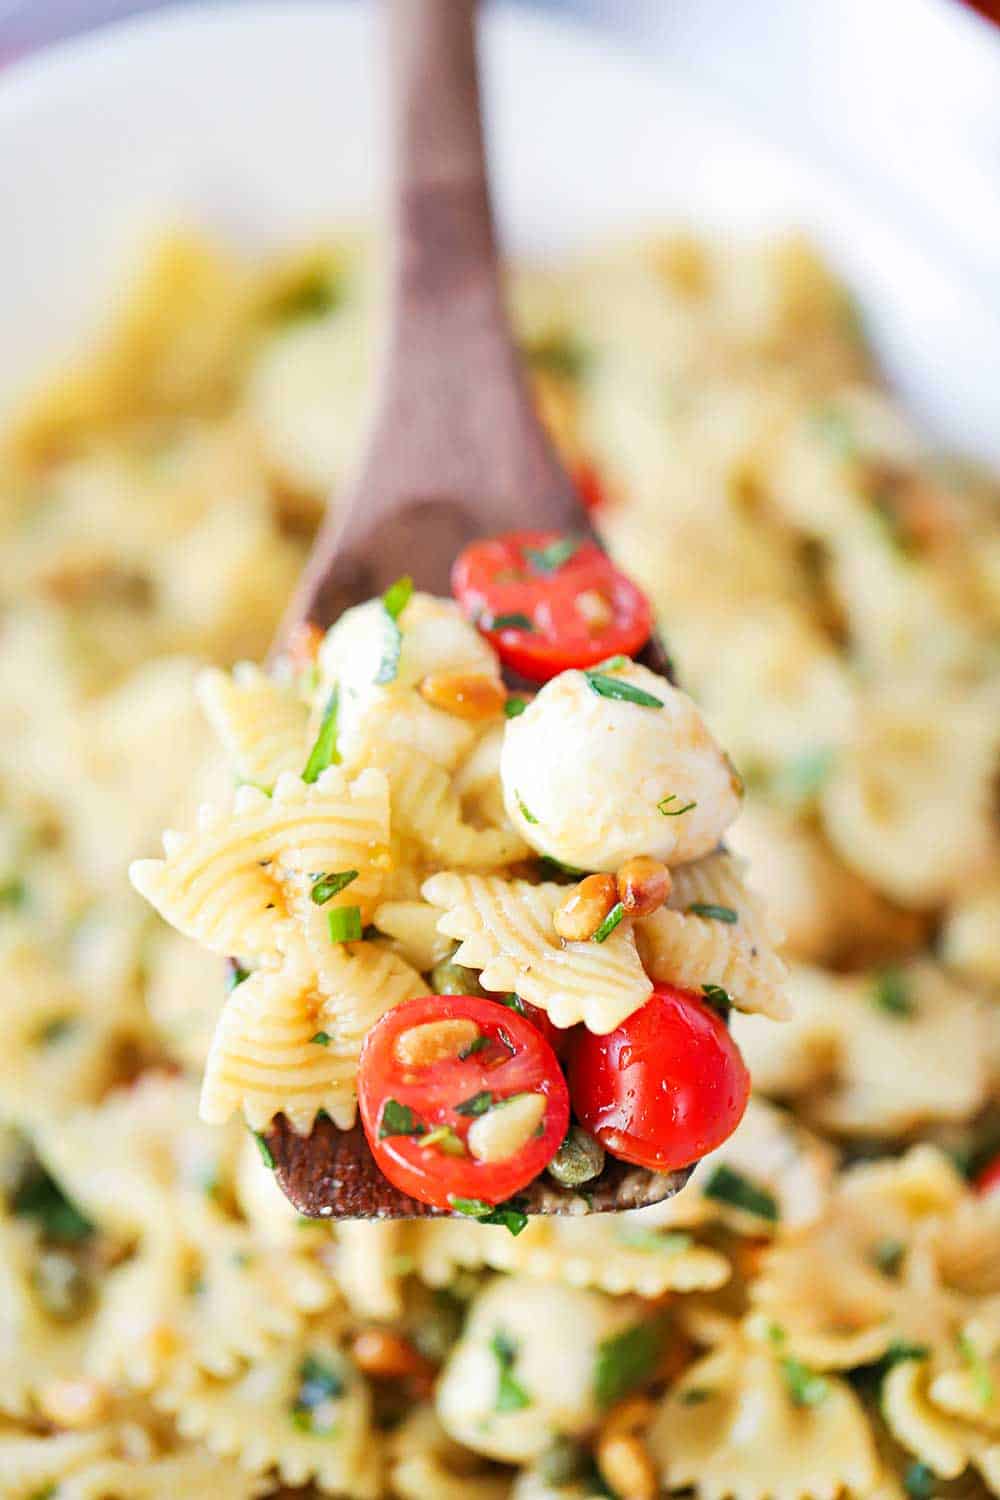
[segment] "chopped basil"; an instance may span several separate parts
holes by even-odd
[[[922,1462],[915,1461],[907,1468],[903,1477],[903,1485],[907,1495],[913,1500],[933,1500],[937,1481],[937,1477],[932,1469]]]
[[[260,1132],[252,1132],[256,1141],[261,1158],[265,1167],[270,1170],[274,1170],[276,1166],[276,1162],[266,1137]]]
[[[593,1379],[594,1396],[599,1407],[609,1407],[649,1380],[655,1371],[661,1352],[664,1331],[662,1322],[654,1319],[628,1327],[622,1332],[605,1340],[598,1346]]]
[[[477,1117],[486,1113],[494,1104],[494,1095],[488,1091],[481,1091],[455,1106],[455,1112],[470,1117]]]
[[[495,632],[512,629],[534,632],[536,627],[530,617],[520,612],[512,612],[487,617],[483,619],[482,625],[485,630]]]
[[[624,1244],[630,1248],[666,1254],[678,1254],[689,1248],[693,1242],[691,1234],[684,1231],[665,1231],[648,1228],[627,1221],[616,1224],[616,1236]]]
[[[811,1407],[819,1405],[828,1396],[830,1388],[828,1380],[792,1356],[787,1356],[781,1360],[781,1370],[793,1402],[797,1405]]]
[[[561,537],[541,548],[524,547],[524,555],[530,566],[535,572],[547,576],[556,572],[576,554],[583,543],[578,539],[567,537]]]
[[[332,1039],[328,1032],[322,1030],[317,1032],[310,1038],[310,1042],[324,1047],[329,1046]]]
[[[653,708],[662,708],[664,704],[663,700],[626,681],[614,678],[593,670],[587,670],[583,674],[592,690],[600,696],[610,699],[629,702],[641,706]]]
[[[230,992],[243,983],[252,976],[250,971],[235,963],[231,963],[228,971],[226,983],[227,990]]]
[[[988,1362],[967,1334],[961,1333],[956,1340],[959,1352],[971,1375],[977,1398],[983,1406],[991,1406],[996,1394],[996,1388]]]
[[[894,1239],[886,1239],[878,1243],[871,1252],[871,1258],[875,1266],[887,1276],[894,1276],[898,1274],[905,1255],[905,1247],[902,1241]]]
[[[360,908],[356,906],[333,908],[327,914],[327,922],[331,943],[341,943],[360,941],[363,937],[363,927]]]
[[[317,1436],[332,1436],[336,1429],[331,1407],[344,1394],[345,1386],[341,1375],[328,1364],[310,1354],[303,1361],[298,1370],[299,1382],[292,1412],[293,1423],[300,1429]]]
[[[489,1038],[484,1036],[480,1036],[461,1049],[458,1054],[460,1060],[464,1060],[489,1047],[490,1043]]]
[[[739,917],[737,911],[728,907],[709,903],[695,902],[688,906],[687,911],[698,916],[730,924],[738,923]]]
[[[523,697],[516,695],[512,695],[507,698],[504,707],[504,711],[505,715],[509,720],[520,716],[528,706],[528,700]]]
[[[0,882],[0,906],[15,910],[20,909],[25,903],[27,895],[27,889],[23,880],[19,877],[14,876]]]
[[[505,1331],[498,1329],[490,1341],[490,1349],[496,1359],[498,1367],[498,1382],[495,1403],[495,1411],[502,1412],[519,1410],[531,1404],[530,1398],[521,1384],[517,1381],[512,1372],[517,1353],[517,1347]]]
[[[714,1170],[702,1190],[705,1196],[769,1221],[777,1222],[780,1216],[779,1207],[774,1195],[754,1181],[724,1164],[720,1164]]]
[[[877,1008],[898,1019],[909,1018],[914,1012],[914,1005],[904,975],[897,968],[885,968],[875,976],[871,999]]]
[[[405,575],[394,582],[385,592],[382,596],[382,602],[391,619],[395,622],[411,599],[414,586],[412,577]]]
[[[379,1139],[394,1136],[423,1136],[426,1132],[426,1128],[417,1118],[410,1106],[403,1104],[392,1098],[388,1098],[384,1105],[379,1124],[378,1135]]]
[[[727,1018],[732,1008],[732,1001],[727,991],[719,985],[710,983],[702,986],[702,992],[708,1005],[718,1013],[723,1019]]]
[[[661,815],[668,817],[674,817],[679,816],[697,807],[697,801],[692,801],[673,808],[669,805],[678,801],[677,794],[670,794],[657,803],[657,808]]]
[[[524,352],[530,368],[571,380],[578,380],[585,370],[590,358],[589,354],[570,333],[554,331],[529,344]]]
[[[336,687],[332,690],[323,714],[318,734],[302,774],[302,780],[310,784],[315,783],[323,771],[332,765],[341,763],[337,745],[338,691]]]
[[[540,857],[539,861],[545,872],[549,873],[555,877],[564,881],[578,881],[586,875],[586,871],[558,860],[551,856],[545,855]]]
[[[450,1125],[443,1124],[430,1131],[421,1141],[421,1149],[436,1148],[449,1155],[456,1156],[463,1156],[467,1154],[465,1144]]]
[[[511,1009],[522,1016],[526,1015],[526,1011],[524,1003],[516,993],[510,993],[496,997],[498,1002]]]
[[[34,1163],[12,1195],[11,1208],[15,1216],[35,1219],[45,1241],[63,1245],[76,1244],[88,1238],[94,1231],[94,1226],[76,1205],[68,1198],[59,1185],[40,1164]]]
[[[503,1204],[495,1206],[481,1199],[467,1198],[449,1195],[449,1204],[453,1211],[464,1216],[473,1218],[482,1223],[502,1225],[515,1237],[527,1226],[528,1219],[526,1214],[516,1207]]]
[[[311,892],[311,900],[318,905],[324,904],[351,884],[360,875],[358,870],[353,869],[344,871],[329,873],[320,873],[313,877],[314,882]]]
[[[712,1389],[705,1387],[690,1386],[678,1392],[677,1398],[683,1405],[695,1405],[702,1404],[711,1399],[715,1393]]]
[[[532,825],[537,825],[539,820],[527,807],[518,793],[515,793],[516,798],[519,809],[526,822]]]
[[[603,943],[619,925],[625,917],[625,909],[622,903],[618,902],[612,908],[593,934],[590,940],[597,943]]]

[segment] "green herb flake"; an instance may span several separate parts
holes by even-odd
[[[871,996],[872,1002],[876,1007],[888,1015],[897,1019],[905,1019],[913,1016],[915,1007],[904,976],[897,968],[885,968],[875,975]]]
[[[830,1388],[828,1380],[793,1357],[787,1356],[781,1360],[781,1369],[786,1385],[794,1403],[799,1406],[814,1407],[822,1403],[829,1393]]]
[[[19,877],[14,876],[0,881],[0,907],[6,908],[10,910],[20,910],[24,905],[27,898],[27,889],[24,881]]]
[[[595,1400],[601,1408],[610,1407],[650,1379],[654,1373],[660,1357],[664,1330],[661,1320],[653,1320],[633,1325],[598,1345],[593,1382]]]
[[[465,1156],[467,1152],[464,1143],[450,1125],[444,1124],[438,1126],[421,1139],[421,1149],[435,1148],[448,1155],[455,1156]]]
[[[512,992],[501,996],[496,997],[500,1003],[523,1016],[527,1014],[524,1003],[517,994]]]
[[[702,1190],[705,1196],[745,1212],[776,1223],[780,1217],[778,1202],[770,1192],[749,1178],[721,1163],[714,1170]]]
[[[477,1117],[486,1113],[493,1105],[495,1101],[492,1093],[488,1091],[481,1091],[455,1106],[455,1112],[468,1117]]]
[[[626,681],[609,676],[594,670],[587,670],[583,674],[592,690],[598,695],[612,700],[623,701],[650,708],[662,708],[664,704],[663,700]]]
[[[582,544],[581,540],[569,537],[561,537],[541,548],[524,547],[524,556],[532,570],[544,576],[549,576],[556,572],[577,553]]]
[[[731,1011],[733,1002],[727,991],[717,984],[709,983],[702,986],[702,992],[707,1004],[719,1014],[722,1019],[726,1019]]]
[[[527,1226],[528,1218],[526,1214],[515,1206],[504,1204],[494,1206],[483,1200],[449,1195],[449,1204],[454,1212],[464,1216],[473,1218],[482,1223],[504,1225],[512,1235],[517,1236]]]
[[[674,807],[669,805],[678,802],[677,794],[671,794],[661,799],[657,804],[657,809],[664,817],[676,817],[688,812],[697,807],[697,802],[693,801]]]
[[[260,1132],[252,1132],[256,1141],[259,1153],[262,1161],[266,1168],[270,1170],[275,1170],[276,1164],[275,1159],[268,1142],[265,1136]]]
[[[622,903],[618,902],[612,908],[593,934],[590,940],[597,943],[604,943],[625,918],[625,909]]]
[[[327,924],[331,943],[343,943],[361,941],[363,937],[363,926],[360,908],[355,906],[333,908],[327,914]]]
[[[895,1339],[890,1344],[882,1358],[877,1362],[882,1373],[886,1373],[896,1365],[909,1361],[922,1361],[928,1359],[930,1355],[930,1346]]]
[[[75,1017],[68,1016],[57,1016],[44,1023],[38,1033],[37,1040],[41,1046],[50,1046],[61,1042],[77,1028],[78,1023]]]
[[[498,1367],[498,1380],[495,1407],[496,1412],[507,1412],[523,1409],[531,1404],[531,1399],[512,1373],[517,1354],[517,1347],[505,1331],[498,1329],[490,1341],[490,1349],[496,1359]]]
[[[312,1035],[310,1039],[311,1043],[325,1047],[330,1045],[332,1039],[328,1032],[321,1030]]]
[[[506,700],[504,707],[505,716],[509,719],[513,719],[522,715],[528,706],[529,700],[519,695],[511,695]]]
[[[996,1398],[996,1386],[988,1362],[967,1334],[961,1333],[956,1340],[959,1352],[971,1375],[977,1398],[984,1407],[990,1406]]]
[[[395,1136],[423,1136],[426,1132],[426,1128],[418,1119],[411,1107],[389,1097],[385,1102],[379,1124],[378,1135],[379,1139]]]
[[[708,919],[714,920],[729,924],[736,924],[739,919],[738,912],[730,907],[708,903],[696,902],[689,905],[687,909],[689,913]]]
[[[621,654],[607,658],[596,664],[592,670],[605,673],[610,673],[624,669],[630,664],[630,658]]]
[[[492,632],[498,632],[508,630],[519,630],[534,633],[536,628],[533,621],[526,614],[519,612],[511,612],[487,617],[482,621],[483,629]]]
[[[319,731],[302,774],[302,780],[309,784],[315,783],[323,771],[332,765],[339,764],[341,759],[337,747],[338,691],[335,687],[329,697],[321,722]]]
[[[305,1358],[299,1368],[299,1383],[292,1412],[292,1421],[298,1429],[316,1436],[332,1437],[337,1429],[335,1403],[344,1395],[345,1385],[340,1373],[324,1361],[310,1355]]]
[[[251,977],[251,971],[248,970],[235,963],[231,963],[227,973],[226,984],[227,991],[231,992]]]
[[[903,1485],[907,1495],[912,1500],[933,1500],[937,1481],[937,1477],[932,1469],[924,1463],[917,1461],[909,1465],[903,1477]]]
[[[385,608],[384,615],[385,638],[383,652],[374,680],[376,685],[385,685],[394,681],[397,677],[402,647],[402,633],[397,622]]]
[[[354,869],[330,873],[321,873],[314,876],[312,888],[310,893],[313,903],[323,905],[343,890],[359,877],[359,871]]]
[[[691,1386],[677,1392],[677,1398],[682,1404],[690,1406],[702,1404],[712,1399],[715,1393],[712,1389],[705,1387]]]
[[[283,291],[270,307],[270,317],[277,323],[297,322],[320,318],[334,310],[340,302],[342,293],[338,278],[330,267],[319,266],[312,269],[299,280]]]
[[[905,1246],[902,1241],[890,1238],[880,1241],[873,1249],[871,1253],[871,1259],[874,1265],[884,1274],[888,1276],[896,1276],[900,1270],[905,1254]]]
[[[488,1048],[490,1044],[489,1038],[484,1036],[480,1036],[458,1051],[458,1056],[460,1060],[464,1060]]]
[[[13,1193],[11,1208],[15,1216],[35,1219],[45,1240],[60,1245],[77,1244],[90,1237],[94,1230],[94,1225],[66,1195],[58,1184],[40,1165],[35,1165]]]
[[[590,360],[589,352],[568,332],[552,331],[527,346],[525,356],[530,368],[562,378],[575,381],[583,375]]]
[[[526,822],[531,825],[537,825],[539,821],[537,817],[530,811],[519,794],[515,792],[515,795],[519,809]]]
[[[385,592],[382,596],[382,604],[390,617],[395,623],[412,597],[414,586],[412,576],[404,575],[395,581]]]

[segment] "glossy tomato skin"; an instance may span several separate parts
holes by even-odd
[[[555,1026],[545,1011],[515,996],[506,998],[501,1002],[507,1007],[515,1010],[532,1024],[542,1035],[559,1058],[563,1057],[572,1031]]]
[[[477,1199],[496,1205],[520,1191],[542,1172],[563,1141],[569,1124],[569,1096],[566,1081],[552,1047],[529,1019],[501,1003],[480,997],[430,995],[407,1001],[384,1014],[368,1034],[360,1057],[358,1083],[360,1114],[366,1137],[380,1170],[393,1185],[421,1202],[447,1209],[454,1198]],[[489,1163],[422,1144],[424,1136],[445,1125],[463,1144],[475,1117],[455,1107],[486,1092],[496,1103],[522,1093],[541,1093],[547,1102],[540,1130],[507,1160]],[[466,1057],[456,1056],[421,1067],[403,1067],[394,1051],[397,1038],[415,1026],[446,1019],[473,1020],[484,1043]],[[385,1111],[389,1099],[411,1111],[421,1133],[383,1134]]]
[[[975,1180],[975,1188],[978,1193],[985,1196],[1000,1193],[1000,1153],[980,1171]]]
[[[585,507],[591,513],[607,503],[607,495],[601,475],[594,464],[584,460],[576,468],[573,475],[576,488]]]
[[[743,1115],[750,1092],[750,1075],[722,1019],[693,992],[658,984],[648,1002],[608,1035],[600,1036],[582,1028],[574,1035],[569,1058],[569,1078],[573,1108],[580,1121],[614,1156],[652,1170],[667,1171],[686,1166],[718,1147],[732,1134]]]
[[[617,568],[595,542],[589,539],[573,542],[556,532],[520,531],[470,544],[457,558],[452,571],[452,590],[466,613],[480,627],[509,669],[532,681],[545,682],[566,669],[590,667],[614,655],[634,656],[644,645],[652,632],[652,610],[644,594]]]

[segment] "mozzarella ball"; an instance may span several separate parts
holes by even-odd
[[[325,636],[319,655],[321,683],[316,702],[321,711],[335,683],[338,689],[338,748],[346,765],[363,763],[376,738],[408,744],[449,770],[469,751],[477,736],[478,728],[425,702],[417,690],[426,675],[443,672],[471,673],[499,680],[499,661],[491,647],[453,602],[415,592],[396,621],[401,639],[379,598],[347,610]],[[393,678],[388,684],[375,681],[383,664],[398,649],[398,660]]]
[[[627,684],[660,700],[661,708],[599,695],[582,671],[567,671],[546,684],[523,714],[507,723],[500,763],[505,806],[513,825],[538,852],[584,870],[615,872],[628,857],[642,853],[672,864],[690,861],[712,850],[740,810],[740,782],[691,699],[648,669],[631,662],[607,675],[616,683]]]
[[[545,1451],[555,1435],[579,1436],[587,1432],[601,1418],[594,1394],[595,1367],[600,1344],[641,1320],[643,1307],[636,1301],[515,1276],[505,1276],[492,1282],[473,1304],[461,1338],[452,1351],[437,1387],[437,1412],[442,1425],[452,1438],[477,1452],[508,1463],[528,1463]],[[499,1383],[505,1370],[527,1398],[524,1405],[498,1411]]]

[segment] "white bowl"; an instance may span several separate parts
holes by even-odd
[[[369,214],[377,200],[381,154],[374,95],[374,39],[368,14],[349,4],[243,4],[169,10],[93,34],[9,70],[0,80],[0,327],[4,328],[0,411],[52,356],[86,326],[113,289],[138,235],[173,220],[193,220],[252,244],[284,242],[343,219]],[[890,373],[945,440],[1000,460],[1000,310],[947,239],[878,203],[829,167],[803,156],[794,131],[780,144],[753,133],[745,99],[735,120],[716,92],[688,87],[679,72],[692,47],[699,6],[670,0],[686,13],[685,52],[647,54],[585,26],[501,6],[488,15],[485,40],[487,101],[500,219],[512,250],[559,250],[644,224],[680,219],[747,231],[798,225],[813,234],[856,288]],[[809,41],[800,27],[778,36],[787,7],[776,4],[763,48],[784,47],[789,79],[801,86],[800,68],[823,71],[823,56],[795,56]],[[939,154],[933,167],[944,179],[949,162]]]

